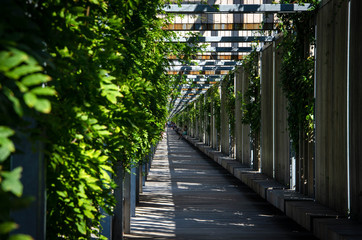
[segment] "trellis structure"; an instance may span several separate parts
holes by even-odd
[[[195,57],[194,63],[184,65],[175,58],[171,58],[173,65],[169,70],[171,74],[193,74],[207,77],[218,74],[222,76],[203,81],[191,81],[180,87],[181,95],[173,101],[171,117],[185,109],[175,120],[190,127],[190,136],[197,139],[197,146],[205,145],[212,152],[225,154],[223,158],[233,159],[253,169],[255,157],[260,161],[255,170],[280,183],[289,190],[295,187],[294,193],[300,193],[345,217],[362,221],[362,203],[361,199],[362,179],[361,149],[362,124],[361,98],[362,87],[360,61],[362,54],[360,42],[362,38],[361,23],[362,4],[361,0],[315,0],[315,10],[311,15],[294,18],[285,17],[283,24],[287,24],[293,21],[293,27],[299,26],[280,37],[274,27],[278,22],[273,13],[294,13],[300,11],[308,11],[310,6],[283,5],[277,4],[274,12],[270,9],[275,6],[261,4],[257,6],[237,5],[191,5],[171,6],[169,12],[202,16],[198,22],[192,23],[177,21],[166,28],[183,33],[187,30],[198,30],[204,43],[209,44],[208,51]],[[320,239],[329,239],[326,233],[322,233],[325,229],[334,230],[329,223],[311,219],[313,204],[305,204],[305,208],[291,218],[307,219],[306,229],[311,228]],[[255,106],[254,101],[260,95],[258,113],[252,118],[261,126],[257,130],[258,137],[251,136],[251,122],[243,123],[243,118],[247,113],[242,101],[236,99],[239,93],[244,97],[249,89],[255,93],[247,104]],[[260,52],[252,64],[259,67],[257,77],[249,77],[253,74],[247,70],[248,66],[241,66],[240,60],[247,54],[252,43],[246,41],[253,38],[261,40],[255,44]],[[205,95],[205,101],[198,101],[185,110],[187,105],[195,100],[215,83],[221,81],[220,89],[214,89]],[[259,156],[254,156],[250,148],[255,141],[260,151]],[[299,208],[299,206],[283,202],[281,210]],[[300,116],[302,111],[298,104],[308,109],[308,116]],[[271,187],[261,190],[262,194],[273,194]],[[334,226],[345,223],[339,220],[330,219]],[[304,68],[304,64],[309,64],[307,73],[301,73],[299,69]],[[248,88],[255,78],[259,87]],[[245,17],[249,14],[259,16],[257,20]],[[233,71],[232,77],[225,78],[229,71]],[[255,31],[259,23],[261,31]],[[283,190],[275,190],[277,196]],[[231,70],[222,68],[231,66]],[[315,222],[322,223],[316,227]],[[304,58],[305,62],[297,61]],[[295,35],[297,40],[291,40]],[[236,39],[245,41],[239,43]],[[307,122],[307,127],[301,128]]]
[[[188,79],[195,79],[196,81],[191,81],[179,87],[181,94],[174,99],[170,99],[172,108],[170,118],[181,111],[191,102],[197,99],[199,95],[205,93],[213,84],[222,80],[227,74],[238,66],[244,55],[249,53],[252,49],[252,45],[260,49],[264,42],[270,42],[274,41],[275,13],[293,13],[311,10],[311,4],[305,4],[301,5],[295,4],[228,4],[228,1],[220,1],[227,4],[169,4],[163,10],[168,13],[183,14],[187,16],[183,19],[176,17],[175,23],[168,25],[165,29],[171,31],[177,31],[180,37],[170,41],[179,42],[202,43],[207,45],[202,54],[195,55],[192,61],[186,64],[172,56],[169,57],[172,65],[168,70],[170,74],[184,76]],[[185,37],[185,31],[193,31],[198,36]],[[192,75],[203,75],[203,77],[192,77]],[[261,3],[266,1],[253,1]],[[257,18],[252,16],[257,13]]]

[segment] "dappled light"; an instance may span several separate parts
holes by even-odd
[[[362,239],[361,171],[362,97],[361,45],[362,41],[362,0],[68,0],[0,0],[0,240],[63,239],[201,239],[294,240],[309,239]]]
[[[286,217],[275,211],[264,201],[246,187],[236,181],[227,173],[210,160],[204,157],[183,140],[179,140],[174,131],[168,128],[166,137],[158,146],[160,152],[156,151],[152,166],[140,198],[140,202],[136,209],[136,216],[132,217],[131,224],[131,233],[126,235],[126,239],[146,238],[169,239],[232,239],[238,236],[249,236],[254,232],[259,239],[268,239],[268,233],[272,233],[274,237],[282,236],[286,239],[294,239],[298,237],[293,231],[300,228],[292,223],[286,224]],[[179,148],[169,146],[178,144]],[[269,232],[263,235],[263,231]],[[170,154],[165,154],[166,150]]]

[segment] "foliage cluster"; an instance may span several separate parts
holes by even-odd
[[[241,107],[242,115],[242,124],[250,124],[251,134],[254,137],[259,134],[261,125],[260,118],[261,120],[261,106],[260,83],[259,68],[258,57],[258,53],[254,47],[252,52],[243,59],[243,63],[244,71],[248,79],[248,85],[246,90],[243,95],[238,92],[238,96],[242,102],[242,109]]]
[[[305,135],[310,138],[313,136],[313,125],[314,103],[313,91],[314,87],[314,58],[310,52],[311,47],[314,43],[314,29],[312,21],[314,16],[313,12],[305,12],[296,14],[286,14],[280,15],[281,22],[278,27],[283,34],[282,40],[279,46],[283,48],[281,75],[281,83],[283,91],[288,101],[288,128],[290,136],[293,141],[293,146],[298,154],[299,149],[299,139]],[[307,1],[298,1],[298,3],[312,3],[314,10],[320,1],[314,0]],[[284,0],[283,3],[290,3],[296,1]]]
[[[234,136],[235,134],[235,101],[234,82],[234,73],[232,73],[228,75],[223,79],[224,88],[225,86],[226,100],[226,111],[228,115],[228,117],[230,128],[231,135]]]
[[[211,108],[212,100],[210,96],[210,92],[209,91],[205,93],[205,102],[204,106],[203,111],[204,112],[207,119],[206,124],[206,131],[209,135],[211,132]]]
[[[190,104],[180,113],[176,115],[172,120],[181,126],[185,125],[189,125],[189,128],[193,128],[195,129],[198,124],[200,131],[205,131],[210,133],[211,129],[210,130],[211,124],[210,126],[211,116],[211,104],[215,110],[213,112],[216,119],[216,127],[220,132],[220,102],[219,83],[212,86],[207,93],[203,94],[195,101]]]
[[[211,102],[212,100],[213,111],[213,115],[215,118],[215,128],[216,128],[218,132],[220,132],[221,126],[221,118],[220,114],[221,106],[221,102],[219,88],[220,84],[218,83],[217,83],[208,90],[210,98]]]
[[[21,168],[10,170],[11,154],[17,151],[15,146],[21,135],[27,134],[29,144],[40,140],[44,145],[44,155],[47,165],[47,239],[90,239],[91,235],[102,238],[100,232],[101,208],[110,213],[115,203],[112,193],[116,186],[112,178],[114,167],[121,165],[126,171],[140,162],[159,138],[167,115],[167,96],[170,92],[170,78],[164,69],[168,64],[166,55],[179,53],[186,55],[190,50],[186,46],[168,43],[162,40],[171,37],[172,32],[162,31],[162,26],[168,21],[157,16],[164,2],[160,0],[152,1],[132,0],[128,1],[102,0],[76,1],[67,0],[31,1],[3,0],[1,4],[0,35],[0,188],[1,205],[0,233],[4,239],[17,227],[10,219],[9,211],[24,202],[20,180]],[[33,128],[29,128],[30,123],[36,124]],[[23,235],[18,235],[24,239],[30,238]]]

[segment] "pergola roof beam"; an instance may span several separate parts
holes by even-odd
[[[264,24],[258,23],[173,23],[175,24],[170,24],[162,29],[165,29],[163,30],[176,31],[243,31],[270,30],[274,30],[275,28],[275,24],[273,23],[262,23]]]
[[[232,66],[241,65],[241,62],[232,61],[224,60],[191,60],[194,62],[191,62],[187,65],[192,66]],[[171,66],[186,66],[185,64],[177,60],[173,60]]]
[[[219,5],[197,4],[180,4],[182,5],[174,4],[170,4],[166,5],[163,9],[164,11],[169,13],[186,14],[194,14],[217,13],[291,13],[307,11],[311,8],[311,3],[304,3],[303,5],[295,4],[241,4]]]
[[[225,76],[220,74],[216,75],[206,75],[205,73],[205,76],[193,75],[185,74],[182,76],[186,76],[188,80],[189,79],[218,79],[223,76]]]
[[[208,55],[203,54],[199,55],[195,55],[192,57],[192,61],[197,60],[237,60],[242,60],[245,55],[237,55],[239,54],[233,55],[229,54],[225,55],[218,55],[214,54]],[[170,60],[177,60],[179,59],[174,56],[171,56],[167,58]]]
[[[216,67],[210,66],[172,66],[166,70],[173,71],[222,71],[229,70],[229,71],[234,69],[234,67],[228,66],[227,67],[223,66],[214,66]]]
[[[263,42],[269,42],[273,41],[274,37],[272,36],[211,36],[207,37],[186,37],[172,38],[171,40],[167,40],[165,41],[172,42],[176,42],[174,43],[181,42],[189,42],[214,43],[229,42],[233,43],[246,42],[256,42],[254,41]]]
[[[229,73],[229,70],[221,70],[223,71],[217,70],[199,71],[187,71],[182,70],[178,71],[168,71],[168,74],[171,75],[216,75],[218,74],[225,75]]]
[[[209,46],[204,49],[204,52],[250,52],[252,51],[252,47],[211,47]]]

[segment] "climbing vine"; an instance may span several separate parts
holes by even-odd
[[[218,83],[213,86],[213,87],[209,89],[210,97],[211,100],[213,105],[213,115],[215,118],[215,128],[216,128],[218,132],[220,132],[221,126],[221,115],[220,117],[221,104],[219,88],[219,83]]]
[[[261,122],[260,123],[261,115],[261,106],[260,85],[260,81],[258,59],[258,53],[255,48],[252,52],[243,59],[243,65],[245,73],[248,79],[248,87],[243,95],[238,92],[238,96],[242,102],[242,123],[250,125],[251,135],[254,137],[259,134],[260,130]]]
[[[210,92],[206,92],[205,95],[205,103],[203,111],[205,114],[207,119],[206,126],[206,131],[209,135],[211,132],[211,105],[212,101],[210,97]]]
[[[234,83],[234,73],[232,73],[228,75],[223,79],[225,85],[226,101],[226,111],[228,115],[228,117],[230,128],[231,135],[234,136],[235,134],[235,102]]]
[[[0,23],[0,86],[0,134],[0,239],[7,239],[9,235],[17,226],[10,218],[10,211],[26,202],[22,195],[21,168],[10,169],[11,154],[17,153],[16,143],[20,135],[28,134],[30,144],[40,140],[44,146],[44,153],[47,169],[47,239],[90,239],[92,235],[102,239],[100,221],[102,217],[101,209],[111,214],[115,201],[112,193],[116,186],[113,180],[115,166],[121,165],[126,171],[135,166],[147,155],[151,145],[158,141],[167,116],[167,96],[170,92],[170,78],[165,70],[168,63],[166,56],[179,52],[184,55],[192,52],[186,45],[166,43],[164,40],[173,36],[171,32],[163,31],[162,26],[168,22],[168,18],[161,19],[157,17],[164,2],[160,0],[152,1],[133,0],[129,1],[105,1],[101,0],[79,1],[15,1],[5,0],[0,3],[1,18]],[[30,239],[30,236],[18,235],[18,239]],[[30,129],[30,122],[36,126]]]
[[[305,134],[308,138],[312,138],[313,133],[314,99],[313,95],[314,83],[314,57],[311,53],[311,48],[314,44],[314,29],[312,20],[314,16],[313,12],[306,12],[290,15],[284,14],[280,16],[281,21],[278,28],[283,34],[283,38],[279,46],[283,48],[281,72],[281,83],[283,91],[288,101],[288,128],[290,136],[293,141],[293,146],[298,154],[299,149],[299,140]],[[297,3],[312,3],[312,9],[315,9],[319,1],[315,0],[299,1]],[[291,3],[296,1],[284,0],[283,3]]]

